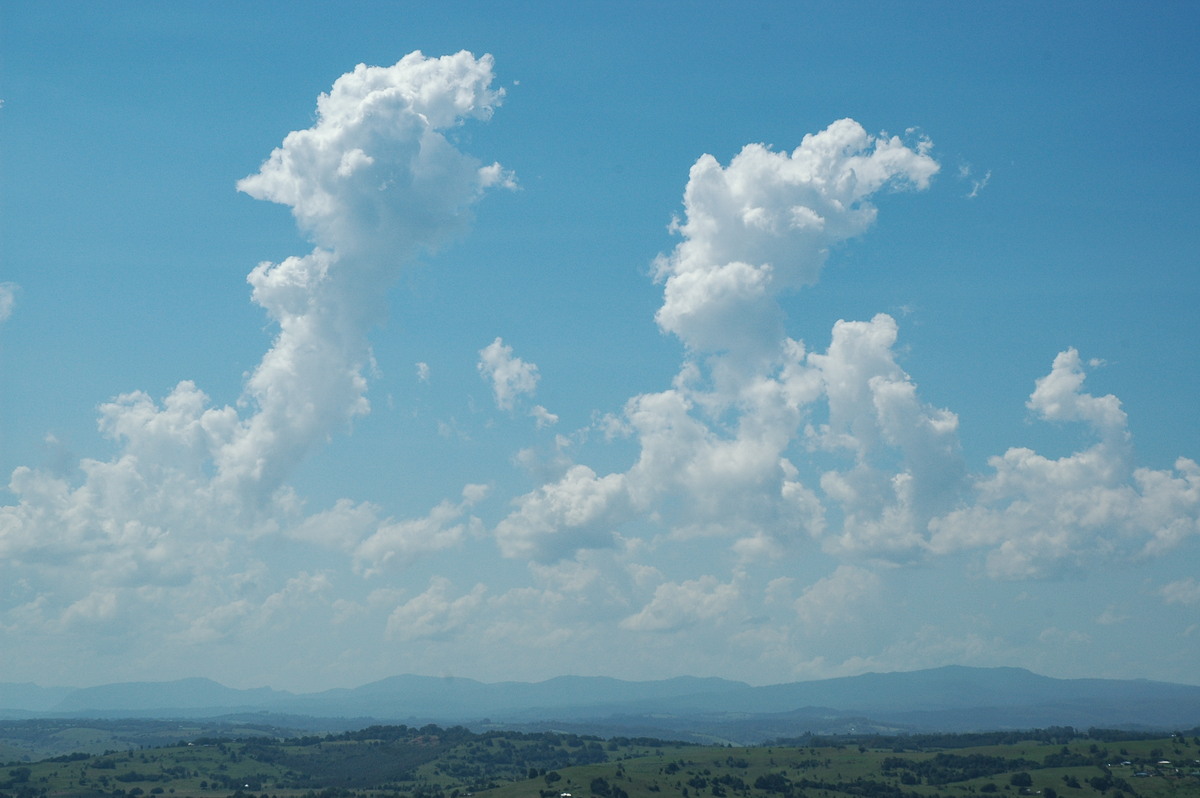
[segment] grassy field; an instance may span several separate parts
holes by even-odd
[[[902,752],[854,746],[814,747],[700,748],[566,770],[561,781],[547,786],[535,780],[507,785],[486,793],[487,798],[546,798],[566,792],[577,798],[675,798],[771,798],[775,796],[876,796],[1035,795],[1081,798],[1088,796],[1200,796],[1200,745],[1184,740],[1165,739],[1104,746],[1084,741],[1061,745],[1034,742],[939,751]],[[1173,757],[1169,765],[1158,764],[1168,756]]]
[[[375,727],[357,732],[289,740],[200,738],[185,744],[95,755],[79,753],[34,763],[11,761],[0,767],[0,796],[19,798],[66,798],[164,796],[172,798],[339,798],[344,796],[430,798],[583,798],[801,798],[959,796],[1041,795],[1045,798],[1200,797],[1200,738],[1179,735],[1158,739],[1118,739],[1060,735],[961,747],[949,736],[936,746],[903,738],[819,741],[807,746],[707,747],[651,740],[601,739],[568,734],[472,733],[464,729]],[[80,742],[95,742],[87,730],[80,730]]]

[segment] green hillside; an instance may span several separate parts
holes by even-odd
[[[13,761],[0,767],[0,798],[141,798],[467,798],[705,798],[916,798],[924,796],[1040,795],[1044,798],[1147,798],[1200,796],[1200,738],[1181,734],[1159,739],[1122,739],[1119,733],[1080,734],[1068,728],[1033,732],[915,737],[809,739],[803,744],[740,748],[700,746],[649,739],[606,739],[569,734],[492,732],[477,735],[463,728],[377,726],[353,732],[282,740],[271,738],[200,738],[176,745],[95,755],[71,754],[33,763]]]

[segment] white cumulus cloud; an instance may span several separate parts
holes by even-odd
[[[807,136],[792,153],[777,153],[761,145],[748,145],[725,167],[706,154],[693,165],[684,194],[684,218],[673,225],[684,241],[656,261],[656,277],[665,287],[657,323],[686,343],[688,354],[672,389],[631,397],[620,416],[606,418],[604,428],[634,435],[640,452],[629,471],[600,476],[583,464],[569,469],[562,478],[516,500],[517,508],[495,528],[503,552],[509,556],[570,556],[578,548],[606,545],[614,525],[637,517],[665,525],[674,537],[731,537],[742,560],[777,551],[774,540],[823,535],[826,513],[813,485],[804,483],[792,458],[812,405],[825,393],[840,396],[835,368],[851,358],[841,355],[839,333],[828,356],[816,357],[784,333],[778,294],[816,281],[831,245],[864,232],[876,216],[870,195],[890,186],[924,188],[938,169],[925,140],[910,148],[896,137],[872,137],[853,120],[841,120],[818,134]],[[872,403],[845,411],[870,414],[878,436],[911,454],[904,500],[918,513],[930,514],[949,490],[944,470],[957,468],[953,415],[927,410],[904,392],[905,379],[886,350],[858,369],[863,384],[852,389],[868,396],[866,382],[879,372],[898,385],[878,385],[879,409]],[[895,339],[895,325],[883,316],[873,325],[884,351]],[[912,434],[903,425],[917,417],[925,430]],[[508,363],[498,340],[494,359]]]
[[[483,522],[475,516],[464,517],[470,507],[486,496],[488,487],[481,485],[468,485],[463,491],[462,501],[457,504],[445,501],[433,508],[426,518],[379,523],[372,534],[355,548],[355,560],[365,567],[368,575],[385,568],[406,565],[418,556],[461,545],[468,535],[482,533]]]
[[[382,518],[374,506],[346,501],[310,517],[286,480],[304,456],[368,411],[367,378],[372,360],[367,334],[383,315],[382,298],[405,262],[465,229],[472,207],[490,186],[513,185],[512,174],[458,151],[445,134],[468,120],[488,120],[504,95],[492,87],[492,59],[463,52],[436,59],[413,53],[389,67],[358,66],[318,99],[314,125],[288,134],[257,172],[237,184],[252,197],[286,204],[315,245],[310,253],[259,265],[248,275],[253,300],[278,328],[271,346],[248,378],[237,406],[215,406],[193,382],[181,381],[162,401],[135,390],[101,405],[99,427],[117,449],[111,459],[80,461],[78,482],[27,466],[15,469],[8,487],[18,503],[0,508],[0,550],[5,578],[23,568],[25,594],[0,615],[5,628],[28,630],[122,615],[150,638],[189,641],[215,639],[259,616],[290,593],[309,597],[325,590],[325,577],[292,577],[263,568],[261,554],[279,561],[280,551],[313,545],[350,554],[368,572],[456,544],[475,522],[463,515],[479,493],[469,487],[461,504],[441,504],[427,518],[405,522]],[[11,311],[11,286],[0,289],[0,313]]]
[[[394,609],[387,621],[387,632],[389,636],[404,641],[423,639],[441,639],[454,634],[466,626],[484,605],[486,586],[477,583],[471,591],[456,598],[451,597],[452,583],[445,577],[438,576],[431,579],[427,590]]]
[[[1189,578],[1171,582],[1163,586],[1159,592],[1166,604],[1177,604],[1185,606],[1193,606],[1200,605],[1200,582],[1193,578]]]
[[[512,410],[516,401],[521,397],[534,395],[539,378],[537,366],[514,356],[512,347],[503,343],[502,339],[497,337],[493,342],[479,352],[480,357],[477,367],[482,377],[491,383],[497,407],[503,410]]]
[[[1084,423],[1098,440],[1091,446],[1059,458],[1048,458],[1026,447],[1014,447],[988,461],[993,473],[978,476],[968,503],[930,522],[930,550],[937,554],[966,549],[984,549],[988,574],[1003,579],[1043,578],[1098,560],[1160,555],[1200,532],[1200,466],[1188,458],[1178,458],[1173,471],[1134,467],[1125,414],[1115,396],[1096,397],[1083,390],[1084,374],[1078,353],[1070,349],[1056,356],[1050,373],[1037,381],[1027,406],[1045,420]]]
[[[684,197],[684,217],[673,226],[685,239],[669,254],[656,261],[656,278],[664,283],[664,302],[656,317],[662,328],[679,336],[690,347],[702,351],[734,350],[745,356],[778,343],[783,319],[774,299],[778,293],[816,282],[831,245],[864,233],[877,215],[869,197],[888,185],[925,188],[939,168],[923,141],[913,150],[896,137],[872,137],[855,120],[842,119],[818,134],[807,135],[792,153],[774,151],[761,144],[749,144],[724,167],[711,155],[702,156],[692,167]]]
[[[811,630],[822,631],[855,620],[864,608],[872,606],[878,599],[882,591],[883,580],[875,573],[857,566],[841,565],[831,574],[808,586],[794,603],[795,614],[805,626]]]
[[[699,578],[678,583],[672,582],[663,582],[656,587],[652,600],[638,612],[622,620],[620,626],[625,629],[642,632],[660,632],[673,631],[701,622],[718,622],[736,608],[739,597],[739,591],[735,584],[719,582],[714,576],[707,575]]]

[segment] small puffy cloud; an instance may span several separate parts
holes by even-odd
[[[393,610],[387,620],[386,629],[388,636],[403,641],[449,638],[467,626],[484,605],[484,599],[487,589],[483,584],[476,584],[470,592],[456,598],[451,597],[452,583],[446,577],[434,576],[426,590]]]
[[[513,410],[515,402],[522,397],[531,396],[535,393],[539,377],[537,366],[514,356],[512,347],[505,344],[498,336],[493,342],[479,352],[478,370],[482,377],[491,384],[497,407],[507,411]]]
[[[1026,406],[1045,420],[1082,422],[1088,424],[1105,435],[1115,434],[1125,438],[1127,418],[1118,399],[1111,394],[1097,397],[1082,391],[1085,375],[1079,353],[1073,347],[1055,356],[1050,374],[1036,380],[1035,388]]]
[[[857,566],[841,565],[830,575],[819,580],[805,589],[793,605],[796,615],[806,628],[815,631],[823,631],[856,619],[861,611],[877,602],[882,590],[882,580],[876,573]]]
[[[478,173],[480,185],[486,188],[499,187],[515,191],[519,186],[515,173],[502,167],[498,162],[480,167]]]
[[[535,420],[538,428],[542,428],[555,425],[558,421],[558,415],[549,412],[544,406],[536,405],[531,409],[530,414]]]
[[[103,622],[112,620],[117,614],[119,598],[117,591],[109,588],[92,592],[71,604],[62,614],[60,622],[64,628],[69,628],[75,624],[85,624],[90,626]]]
[[[652,600],[638,612],[623,619],[620,623],[621,628],[641,632],[661,632],[674,631],[702,622],[718,623],[737,607],[740,596],[737,586],[731,583],[722,583],[713,576],[707,575],[699,578],[678,583],[672,582],[663,582],[656,587]]]
[[[199,645],[216,641],[231,636],[254,610],[254,603],[246,599],[238,599],[221,605],[210,608],[194,616],[187,629],[177,634],[177,638],[188,644]]]
[[[340,499],[330,509],[310,515],[285,531],[287,537],[325,547],[349,551],[380,526],[379,507],[367,502],[356,503],[348,499]]]
[[[1160,589],[1159,593],[1166,604],[1177,604],[1190,607],[1200,605],[1200,582],[1193,578],[1187,578],[1168,583]]]
[[[570,557],[578,549],[612,547],[614,527],[628,517],[628,503],[622,475],[613,474],[601,478],[587,466],[575,465],[557,482],[546,485],[515,500],[516,508],[496,526],[494,534],[503,556],[527,558],[544,562]]]
[[[415,367],[417,378],[419,382],[428,383],[430,378],[430,368],[426,362],[418,362]]]
[[[461,545],[469,535],[479,535],[482,531],[482,522],[474,516],[465,517],[468,509],[487,495],[487,487],[482,485],[469,485],[464,488],[460,504],[444,501],[433,508],[427,516],[417,519],[376,523],[373,533],[355,548],[355,560],[368,576],[386,569],[406,566],[418,557]]]
[[[760,530],[752,535],[738,539],[732,544],[731,549],[742,562],[763,562],[780,558],[784,551],[778,540]]]

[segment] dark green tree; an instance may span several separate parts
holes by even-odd
[[[1032,778],[1028,772],[1021,771],[1023,772],[1014,773],[1010,778],[1010,784],[1019,787],[1032,787]]]

